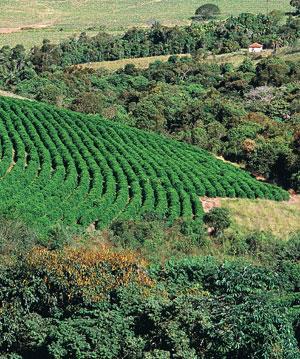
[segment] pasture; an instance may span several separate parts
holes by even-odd
[[[279,238],[287,238],[292,234],[300,230],[300,196],[293,196],[290,201],[282,202],[277,202],[265,200],[233,199],[221,199],[221,206],[229,209],[233,219],[232,227],[241,233],[245,233],[253,231],[262,231],[271,233]]]
[[[153,63],[157,61],[167,62],[171,55],[162,55],[160,56],[154,56],[138,58],[128,58],[117,60],[112,61],[108,61],[94,62],[75,65],[73,66],[80,68],[89,68],[95,70],[101,69],[105,69],[111,72],[116,71],[120,69],[124,69],[125,65],[131,64],[135,65],[139,69],[146,69]],[[204,58],[199,58],[198,61],[205,63],[215,63],[219,64],[230,63],[237,67],[243,63],[246,58],[252,58],[255,63],[259,62],[262,58],[269,57],[273,56],[273,50],[266,50],[258,56],[249,55],[247,49],[243,49],[234,53],[215,55],[210,55]],[[281,49],[277,52],[277,56],[283,59],[293,61],[298,61],[300,57],[300,49],[296,48],[292,49],[287,47]],[[180,58],[187,57],[191,57],[191,54],[176,54]]]
[[[28,47],[38,44],[46,37],[54,42],[85,30],[90,34],[103,30],[114,32],[121,32],[132,26],[146,27],[157,21],[167,25],[179,25],[188,24],[192,15],[197,7],[208,1],[202,0],[145,0],[141,2],[134,0],[106,0],[102,1],[92,0],[81,1],[73,0],[52,1],[48,0],[2,0],[0,15],[0,46],[21,43]],[[237,15],[241,12],[265,13],[272,10],[290,11],[289,0],[251,0],[247,1],[235,0],[214,0],[221,10],[221,17],[225,18],[231,15]]]

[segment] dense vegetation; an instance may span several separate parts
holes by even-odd
[[[76,64],[99,61],[151,56],[168,54],[195,53],[199,51],[210,51],[216,54],[232,52],[242,48],[246,48],[254,41],[260,41],[267,48],[273,48],[276,44],[282,46],[292,45],[299,37],[299,28],[300,20],[296,17],[289,17],[283,25],[281,22],[282,16],[276,12],[274,14],[266,15],[241,14],[237,17],[231,17],[223,21],[216,21],[205,23],[198,23],[185,27],[167,27],[156,23],[149,29],[134,28],[129,30],[122,36],[114,36],[107,33],[100,33],[94,37],[90,37],[83,33],[78,37],[72,37],[57,44],[51,44],[49,40],[44,40],[42,46],[35,46],[28,53],[21,44],[13,48],[5,45],[0,51],[0,78],[10,81],[13,75],[17,80],[32,77],[35,72],[42,72]]]
[[[112,123],[98,118],[56,109],[39,103],[1,98],[0,103],[1,134],[0,193],[1,199],[0,210],[1,214],[24,219],[28,223],[46,230],[58,223],[71,226],[76,224],[86,227],[93,223],[99,228],[106,227],[114,218],[133,219],[150,213],[162,218],[167,218],[171,223],[179,217],[190,220],[202,218],[202,211],[198,196],[244,197],[251,198],[261,197],[277,200],[288,199],[288,194],[281,189],[257,181],[245,172],[214,158],[205,151],[152,134]]]
[[[51,73],[47,72],[43,74],[7,87],[24,96],[82,112],[96,114],[117,122],[170,135],[175,139],[190,143],[244,165],[250,171],[286,187],[298,190],[300,185],[299,120],[299,80],[300,76],[299,61],[291,61],[275,57],[258,60],[258,64],[247,56],[241,66],[235,67],[230,64],[207,64],[200,58],[177,58],[172,56],[167,63],[156,62],[147,69],[140,70],[129,64],[125,69],[111,74],[103,70],[94,70],[73,68]]]
[[[155,23],[151,29],[132,29],[122,36],[117,37],[102,33],[92,38],[83,34],[78,38],[74,37],[56,45],[45,40],[42,46],[33,48],[28,54],[20,44],[14,48],[4,47],[0,50],[0,85],[5,89],[33,98],[77,111],[95,114],[141,128],[171,134],[174,138],[194,144],[245,166],[251,172],[283,186],[300,190],[299,134],[299,61],[285,61],[276,57],[260,61],[257,65],[248,58],[238,69],[229,64],[217,65],[205,65],[203,61],[208,53],[220,53],[233,51],[248,46],[251,41],[260,41],[267,47],[277,48],[284,45],[293,45],[299,37],[300,21],[297,16],[290,16],[285,23],[277,11],[267,15],[244,14],[221,21],[214,21],[183,27],[168,28]],[[108,74],[101,70],[97,71],[82,70],[67,66],[77,63],[162,54],[188,52],[195,54],[193,59],[177,59],[172,56],[167,64],[155,63],[146,70],[138,70],[129,64],[123,72]]]
[[[106,245],[94,250],[78,247],[67,247],[62,250],[52,250],[34,246],[34,236],[26,231],[27,246],[20,235],[25,229],[2,221],[0,228],[1,239],[0,284],[0,355],[4,358],[122,358],[218,358],[299,359],[300,326],[299,295],[299,235],[285,241],[253,233],[243,239],[239,236],[217,239],[215,246],[220,254],[238,254],[244,257],[224,260],[209,256],[182,256],[196,247],[199,254],[213,249],[212,240],[206,241],[204,234],[196,236],[182,227],[183,235],[169,228],[164,230],[157,222],[149,221],[116,223],[111,234],[112,243],[142,250],[144,254],[151,253],[160,261],[144,262],[136,252],[128,250],[119,251]],[[167,260],[161,265],[160,260],[163,254],[168,254]],[[160,252],[167,243],[171,245],[166,252]],[[168,259],[177,249],[178,258]],[[9,238],[4,246],[8,234],[13,234],[14,242]]]
[[[295,232],[286,240],[264,233],[240,233],[232,227],[231,212],[224,208],[214,208],[204,215],[199,196],[257,198],[281,201],[289,198],[288,192],[279,187],[257,180],[245,170],[217,159],[209,151],[239,163],[252,173],[285,187],[300,191],[300,70],[299,61],[272,56],[268,58],[247,58],[238,66],[205,62],[207,55],[231,52],[258,41],[275,50],[284,45],[293,45],[299,36],[299,17],[291,16],[285,21],[277,11],[267,15],[244,14],[221,21],[203,22],[186,27],[169,28],[156,24],[150,29],[132,29],[120,37],[104,33],[89,38],[85,33],[56,45],[47,41],[27,53],[22,45],[0,49],[0,87],[34,99],[30,102],[0,97],[0,359],[70,359],[74,358],[191,359],[298,359],[300,355],[300,235]],[[114,73],[71,66],[83,62],[186,52],[193,54],[191,58],[170,57],[167,63],[156,62],[142,71],[130,65]],[[290,2],[297,10],[299,0]]]

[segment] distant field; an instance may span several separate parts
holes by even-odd
[[[83,64],[75,65],[75,67],[98,69],[102,68],[106,69],[110,71],[114,71],[124,67],[128,64],[134,64],[138,68],[143,69],[148,68],[150,64],[156,61],[160,61],[164,62],[168,61],[170,55],[162,55],[160,56],[155,56],[139,58],[130,58],[111,61],[106,61],[87,63]],[[209,56],[201,61],[206,62],[223,63],[228,62],[232,63],[237,66],[241,64],[247,55],[247,50],[242,50],[236,53],[225,54],[213,56]],[[177,54],[178,57],[190,57],[190,54]],[[269,56],[271,53],[271,51],[267,51],[262,54],[262,56]]]
[[[160,61],[164,62],[168,61],[170,55],[164,55],[160,56],[156,56],[139,58],[131,58],[112,61],[107,61],[87,63],[78,65],[75,65],[75,67],[87,68],[91,68],[95,70],[102,68],[106,69],[110,71],[115,71],[121,68],[123,68],[128,64],[134,64],[138,68],[143,69],[148,68],[150,64],[156,61]],[[241,50],[235,53],[225,54],[212,56],[208,56],[207,58],[199,60],[208,63],[231,63],[236,66],[239,66],[249,55],[247,50]],[[292,51],[294,52],[289,53],[287,49],[282,49],[277,55],[287,60],[300,60],[300,51],[299,49]],[[259,61],[261,57],[267,57],[272,55],[272,50],[267,50],[260,54],[260,58],[255,61]],[[191,56],[190,54],[178,54],[177,57],[182,57]]]
[[[96,32],[103,28],[113,32],[120,31],[132,26],[148,26],[156,20],[166,25],[187,24],[189,18],[194,12],[196,8],[207,1],[203,0],[145,0],[141,1],[133,0],[62,0],[58,1],[48,0],[1,0],[0,23],[0,45],[14,45],[18,43],[23,43],[28,47],[40,43],[44,37],[55,42],[74,33],[87,30]],[[222,12],[222,17],[226,17],[232,14],[236,15],[241,12],[268,12],[267,0],[215,0],[214,3],[218,4]],[[269,10],[276,9],[284,11],[290,11],[289,0],[269,0]],[[28,29],[20,30],[24,27]]]
[[[129,64],[133,64],[138,68],[143,69],[148,68],[150,64],[155,62],[156,61],[160,61],[164,62],[168,61],[170,55],[163,55],[161,56],[155,56],[139,58],[134,58],[124,59],[112,61],[107,61],[88,63],[77,65],[74,66],[76,67],[87,68],[91,68],[95,70],[98,69],[102,68],[106,69],[110,71],[114,71],[125,67],[125,65]],[[187,56],[190,57],[190,55],[188,54],[179,54],[178,57],[183,57]]]
[[[240,231],[245,233],[251,231],[263,231],[270,232],[275,235],[282,238],[287,238],[292,233],[300,230],[300,197],[298,196],[287,202],[277,202],[265,200],[233,199],[221,199],[221,206],[229,209],[233,219],[233,228],[236,228]]]

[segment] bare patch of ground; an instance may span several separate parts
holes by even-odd
[[[14,93],[2,90],[0,90],[0,96],[9,97],[15,98],[19,99],[32,101],[31,99],[25,98],[21,96],[14,94]]]
[[[212,209],[216,207],[221,207],[221,198],[219,197],[213,198],[205,197],[201,197],[200,199],[205,213],[207,213]]]
[[[216,207],[221,207],[222,205],[222,200],[230,201],[231,200],[233,201],[237,199],[233,198],[228,198],[216,197],[212,198],[208,197],[201,197],[200,199],[205,213],[209,212],[212,209]],[[287,205],[293,205],[295,206],[300,205],[300,195],[298,194],[291,194],[289,201],[285,202],[283,202]]]
[[[11,27],[13,28],[8,27],[4,28],[0,28],[0,34],[8,34],[17,32],[22,31],[36,29],[43,29],[48,27],[52,25],[52,22],[50,25],[50,23],[48,24],[36,24],[20,27]]]
[[[294,194],[292,194],[289,201],[288,202],[289,205],[296,205],[300,204],[300,195]]]

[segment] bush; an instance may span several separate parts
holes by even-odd
[[[195,15],[195,19],[202,19],[207,20],[212,18],[220,14],[220,10],[218,6],[214,4],[209,3],[201,6],[196,10]]]
[[[224,230],[230,226],[231,222],[230,217],[229,210],[225,208],[214,208],[204,216],[204,222],[208,227],[212,228],[212,235],[219,236],[223,234]]]
[[[0,255],[14,255],[24,253],[29,250],[38,243],[38,238],[35,232],[27,227],[26,225],[21,222],[15,221],[8,219],[0,218]]]
[[[181,223],[181,229],[180,229],[182,234],[191,238],[192,242],[198,246],[202,246],[206,244],[206,234],[203,229],[203,225],[202,221],[195,221],[191,220],[189,221],[185,221]]]
[[[0,268],[0,358],[101,358],[105,359],[120,358],[236,358],[298,358],[299,351],[296,340],[299,336],[298,301],[300,271],[298,263],[280,261],[269,267],[231,260],[222,261],[212,257],[187,257],[180,260],[174,259],[150,266],[137,259],[137,253],[122,252],[118,253],[104,247],[99,251],[76,250],[52,251],[45,249],[35,249],[21,261],[9,264],[5,270]],[[299,246],[295,241],[291,249]]]

